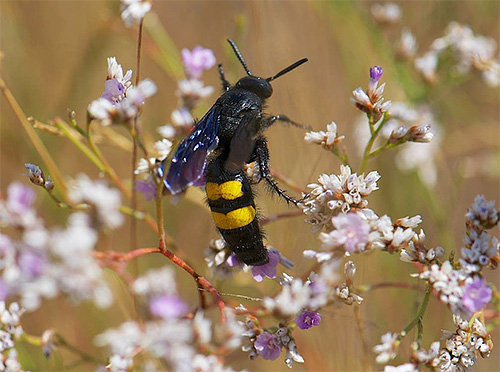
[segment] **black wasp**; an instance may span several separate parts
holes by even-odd
[[[215,223],[224,240],[241,261],[248,265],[261,265],[268,262],[267,251],[263,243],[263,235],[259,225],[251,185],[243,170],[245,164],[257,162],[261,178],[266,180],[272,189],[288,202],[296,203],[295,199],[287,195],[276,183],[271,176],[269,168],[269,154],[266,139],[261,133],[277,120],[295,124],[284,115],[270,116],[263,113],[264,102],[273,94],[271,82],[306,62],[306,58],[299,60],[270,78],[255,77],[248,68],[242,55],[233,40],[227,39],[248,76],[243,77],[233,87],[225,78],[222,65],[218,66],[224,92],[206,114],[196,125],[192,134],[180,143],[173,158],[165,180],[165,186],[173,195],[181,192],[190,185],[205,185],[208,202]],[[160,176],[166,164],[162,163],[160,170]]]

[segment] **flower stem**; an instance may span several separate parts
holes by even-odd
[[[387,114],[385,113],[378,127],[374,130],[376,123],[373,123],[373,118],[370,114],[368,118],[369,120],[369,124],[371,136],[365,148],[362,163],[358,173],[361,174],[366,171],[368,161],[370,157],[371,150],[376,139],[381,130],[387,121]]]
[[[426,290],[424,298],[416,316],[403,330],[400,334],[398,338],[400,340],[406,336],[416,325],[419,325],[419,329],[417,335],[417,339],[421,339],[423,331],[423,324],[422,324],[431,293],[432,293],[433,287],[430,283]]]

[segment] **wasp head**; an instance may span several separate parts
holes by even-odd
[[[256,94],[263,99],[267,99],[272,95],[273,91],[272,87],[269,81],[263,78],[254,76],[245,76],[239,80],[236,84],[236,88],[241,88],[252,92]]]

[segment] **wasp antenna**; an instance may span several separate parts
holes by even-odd
[[[304,58],[296,62],[284,69],[279,72],[275,75],[266,79],[269,83],[270,82],[287,73],[303,64],[309,60],[306,58]]]
[[[246,72],[249,76],[252,76],[252,74],[250,70],[248,68],[245,60],[235,42],[230,38],[227,39],[227,40],[230,44],[237,57],[244,68]]]

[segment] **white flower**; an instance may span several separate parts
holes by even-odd
[[[404,29],[401,34],[401,36],[398,42],[396,52],[403,58],[413,58],[415,55],[418,47],[416,39],[412,33],[408,30]]]
[[[299,205],[303,212],[308,218],[306,221],[316,227],[316,231],[320,229],[325,225],[330,226],[332,217],[340,212],[347,213],[352,207],[357,208],[365,208],[369,202],[364,198],[374,191],[378,189],[377,182],[380,176],[376,171],[370,172],[366,177],[363,175],[352,174],[349,166],[341,165],[341,172],[340,176],[323,174],[318,177],[319,184],[309,184],[308,186],[312,190]]]
[[[187,80],[183,80],[179,81],[177,94],[184,99],[187,99],[196,101],[205,98],[209,96],[214,92],[214,88],[210,86],[204,86],[204,83],[202,81],[195,79],[191,79]]]
[[[127,27],[131,26],[134,23],[138,23],[143,17],[144,19],[145,14],[149,12],[151,8],[151,3],[146,0],[120,0],[121,4],[121,18],[125,23]]]
[[[386,365],[384,368],[383,372],[418,372],[418,370],[413,363],[406,363],[398,366],[394,366]]]
[[[135,280],[132,286],[134,292],[142,296],[160,294],[176,294],[177,292],[175,284],[175,278],[173,270],[169,266],[156,269],[152,269],[148,271],[142,276]]]
[[[376,358],[376,362],[380,364],[385,364],[396,357],[398,349],[398,344],[397,339],[400,334],[394,334],[389,332],[381,336],[382,344],[374,346],[373,350],[375,353],[380,354]]]
[[[293,279],[291,283],[284,284],[280,293],[274,298],[266,297],[264,300],[264,307],[268,309],[277,311],[284,316],[291,316],[296,314],[308,305],[311,294],[311,289],[307,283],[303,283],[300,279]]]
[[[99,99],[92,101],[88,107],[88,112],[91,118],[96,120],[100,122],[102,126],[107,126],[113,124],[112,114],[113,116],[114,107],[113,103],[107,99],[103,98],[99,98]]]
[[[158,154],[158,158],[157,159],[161,161],[165,159],[166,159],[170,152],[172,147],[172,142],[167,139],[162,139],[164,140],[158,141],[156,142],[154,146]]]
[[[414,63],[416,68],[423,76],[429,83],[433,83],[436,79],[436,72],[438,64],[438,54],[432,51],[429,51],[421,57],[416,59]]]
[[[321,145],[327,149],[331,148],[336,145],[346,137],[343,136],[337,137],[337,127],[336,123],[332,121],[331,123],[327,125],[327,132],[322,131],[316,132],[312,131],[306,133],[304,140],[308,143],[315,143]]]
[[[122,225],[124,218],[120,211],[121,203],[121,195],[118,190],[109,188],[104,181],[99,180],[93,181],[85,174],[79,174],[74,181],[70,190],[69,191],[68,196],[72,202],[77,204],[82,203],[88,204],[95,208],[98,214],[99,222],[110,228],[116,228]]]
[[[163,137],[167,139],[171,139],[175,137],[176,133],[176,132],[175,128],[171,125],[170,124],[166,124],[166,125],[158,127],[157,130],[158,133]]]
[[[399,6],[393,3],[386,3],[384,4],[373,4],[371,7],[371,12],[376,21],[380,23],[391,24],[395,24],[399,22],[401,17],[401,10]]]

